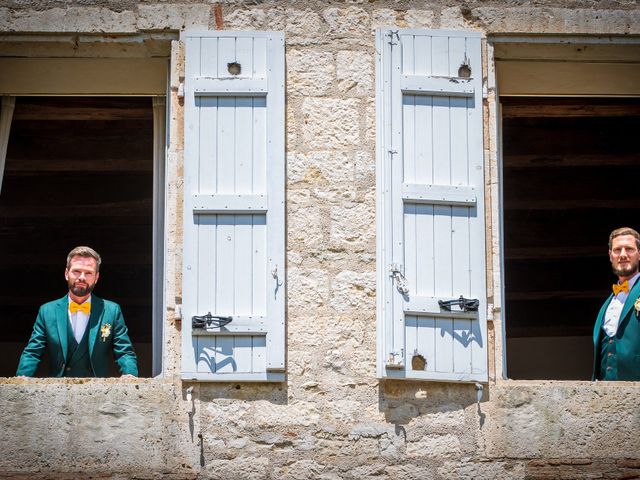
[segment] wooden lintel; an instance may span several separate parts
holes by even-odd
[[[75,172],[79,171],[86,172],[151,172],[153,169],[152,159],[137,159],[114,158],[108,159],[65,160],[59,159],[37,159],[19,160],[7,161],[6,173],[17,174],[25,173],[28,174],[41,174],[45,172]]]
[[[592,258],[603,257],[607,255],[607,251],[606,246],[602,246],[560,247],[551,247],[538,246],[534,247],[518,247],[505,249],[505,258],[508,260],[524,260],[531,259],[544,260],[561,259],[584,258]]]
[[[505,210],[554,210],[559,211],[577,209],[626,209],[631,206],[636,207],[629,199],[606,199],[588,198],[566,199],[546,199],[538,198],[536,199],[511,199],[505,202]]]
[[[87,216],[96,217],[114,217],[137,216],[145,217],[150,214],[152,207],[152,199],[142,199],[136,200],[116,202],[109,202],[97,204],[55,205],[19,206],[8,206],[0,207],[0,217],[8,218],[15,217],[32,217],[36,218],[67,217],[83,217]]]
[[[566,291],[555,290],[551,291],[533,291],[521,292],[507,291],[506,300],[509,301],[524,301],[543,300],[558,299],[562,300],[575,299],[604,299],[608,293],[601,290],[595,291],[578,290],[576,291]]]
[[[14,120],[47,120],[51,121],[84,120],[115,121],[113,120],[152,120],[152,108],[134,108],[127,106],[122,107],[114,106],[95,106],[81,107],[75,106],[53,105],[21,104],[16,110],[14,116]]]
[[[503,159],[503,168],[510,168],[571,167],[622,166],[631,166],[640,165],[640,155],[636,154],[564,154],[560,155],[551,153],[547,155],[505,155]]]
[[[640,116],[640,105],[635,104],[607,105],[588,104],[575,102],[575,104],[532,105],[513,105],[509,104],[503,105],[502,112],[503,118],[508,118],[531,117],[537,118],[558,117],[597,117]]]

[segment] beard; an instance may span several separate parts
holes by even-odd
[[[81,297],[85,296],[91,293],[95,285],[96,284],[91,284],[83,283],[76,281],[75,282],[70,280],[68,283],[69,289],[75,296]]]
[[[630,262],[624,265],[612,266],[613,273],[617,276],[631,276],[638,272],[639,262]]]

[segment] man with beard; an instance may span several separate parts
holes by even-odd
[[[16,375],[21,376],[34,376],[46,348],[50,359],[49,376],[62,377],[106,377],[108,373],[109,354],[111,350],[123,376],[138,376],[137,361],[119,305],[113,302],[101,299],[91,293],[99,278],[100,255],[94,250],[84,245],[73,249],[68,255],[65,273],[69,291],[63,298],[41,305],[29,342],[22,353]]]
[[[593,337],[594,341],[594,359],[593,380],[640,380],[640,282],[638,282],[640,257],[640,234],[635,230],[626,227],[614,230],[609,236],[609,256],[614,273],[619,279],[613,286],[613,291],[601,308],[596,320]]]

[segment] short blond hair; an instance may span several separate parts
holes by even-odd
[[[608,245],[610,250],[612,247],[612,242],[615,237],[626,235],[630,235],[634,237],[636,241],[636,246],[640,251],[640,234],[635,230],[629,227],[622,227],[612,231],[609,237],[609,241]]]
[[[96,272],[98,272],[100,268],[101,262],[101,256],[93,249],[87,246],[78,246],[70,251],[67,257],[66,267],[69,268],[71,263],[72,258],[77,256],[95,259],[96,263]]]

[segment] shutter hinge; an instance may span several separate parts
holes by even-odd
[[[400,349],[400,353],[394,352],[390,352],[387,360],[385,364],[385,368],[396,369],[404,369],[404,349]]]
[[[399,35],[398,30],[390,30],[388,34],[388,35],[390,39],[388,42],[389,44],[393,46],[398,44],[400,39],[399,40]],[[398,42],[394,42],[393,39],[394,35],[398,40]]]
[[[178,99],[184,99],[185,94],[184,91],[184,82],[180,82],[178,88],[177,95]]]
[[[402,266],[396,263],[392,263],[389,268],[392,280],[395,280],[397,290],[403,295],[409,294],[409,288],[408,288],[406,279],[402,271]]]

